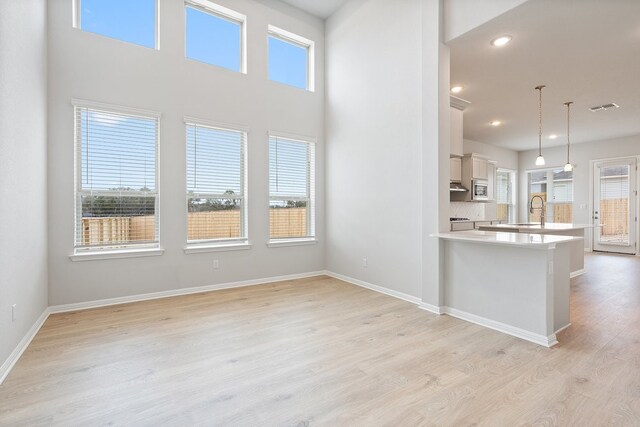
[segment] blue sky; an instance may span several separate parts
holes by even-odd
[[[155,48],[155,14],[156,0],[81,0],[81,26],[83,30],[151,48]],[[184,35],[176,34],[171,36],[186,38],[186,57],[196,60],[236,71],[241,71],[241,29],[239,24],[212,14],[190,7],[185,7],[186,22]],[[268,40],[268,50],[269,54],[268,79],[303,89],[307,89],[307,49],[269,35]]]
[[[137,44],[151,48],[155,47],[155,14],[156,0],[81,0],[81,13],[80,17],[82,30],[91,32]]]
[[[270,171],[269,182],[269,188],[270,196],[281,197],[286,200],[287,196],[300,197],[308,197],[307,175],[308,161],[308,144],[282,139],[270,138],[269,143],[269,167]]]

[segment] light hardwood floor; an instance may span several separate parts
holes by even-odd
[[[122,305],[51,316],[0,388],[0,425],[261,425],[351,425],[374,426],[448,425],[463,426],[570,425],[574,426],[640,425],[640,258],[593,254],[586,259],[587,274],[572,280],[571,327],[559,336],[560,345],[549,349],[447,316],[436,316],[405,302],[326,277],[301,280]]]

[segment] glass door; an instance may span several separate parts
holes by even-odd
[[[636,181],[636,174],[637,162],[635,158],[613,161],[602,161],[594,163],[594,209],[593,213],[594,223],[594,250],[599,251],[632,254],[636,254],[636,206],[637,202]]]

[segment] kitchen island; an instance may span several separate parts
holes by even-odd
[[[521,224],[501,224],[483,225],[479,227],[479,230],[485,231],[508,232],[534,234],[541,234],[566,236],[585,237],[585,229],[593,227],[591,225],[560,223],[548,223],[543,227],[538,223],[525,223]],[[570,277],[575,277],[584,274],[584,246],[583,242],[576,240],[570,244],[570,255],[571,259],[570,272]]]
[[[569,326],[569,292],[570,244],[577,242],[582,243],[582,237],[555,235],[484,231],[461,231],[463,232],[440,233],[432,236],[440,239],[443,257],[442,262],[443,274],[441,312],[456,317],[549,347],[557,343],[556,333]]]

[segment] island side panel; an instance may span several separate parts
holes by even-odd
[[[449,308],[523,330],[546,339],[553,331],[553,307],[548,307],[548,299],[553,300],[553,288],[552,277],[548,273],[548,252],[547,247],[494,245],[479,242],[447,241],[445,248],[445,306]]]
[[[567,243],[560,243],[556,244],[556,248],[549,254],[553,259],[554,266],[553,271],[553,280],[554,306],[553,329],[554,333],[566,328],[570,325],[570,287],[569,268],[570,264],[569,260],[574,250],[572,246],[576,242],[569,242]]]

